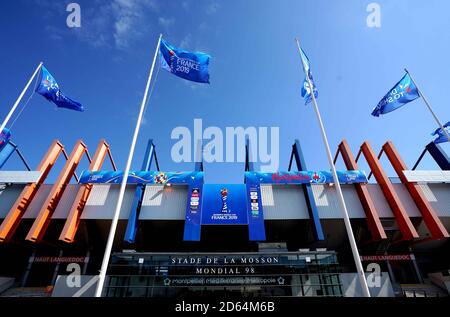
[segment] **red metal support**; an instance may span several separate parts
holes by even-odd
[[[46,154],[37,168],[37,170],[42,172],[38,182],[26,185],[4,220],[0,226],[0,242],[5,242],[10,240],[18,226],[23,215],[33,199],[41,184],[44,182],[64,147],[57,139],[51,145]]]
[[[402,159],[391,141],[388,141],[383,145],[383,149],[402,183],[404,184],[411,196],[422,215],[423,219],[433,238],[436,239],[448,238],[449,234],[440,220],[433,208],[427,200],[420,187],[416,182],[409,182],[404,175],[403,171],[408,169],[406,165]]]
[[[383,193],[386,198],[388,203],[392,210],[395,217],[401,233],[404,240],[411,240],[419,237],[419,236],[393,186],[382,166],[369,143],[366,140],[361,146],[361,150]]]
[[[68,160],[65,164],[61,173],[60,173],[56,182],[53,186],[50,192],[42,206],[33,224],[26,237],[26,241],[36,242],[40,241],[44,234],[52,216],[67,186],[84,154],[87,150],[85,145],[80,139],[76,144]]]
[[[86,184],[81,186],[71,207],[63,229],[59,238],[59,240],[69,243],[73,242],[77,231],[81,216],[92,189],[93,188],[93,184]],[[93,159],[89,167],[89,171],[99,171],[103,164],[105,158],[108,153],[111,160],[114,170],[116,170],[114,162],[111,155],[109,146],[103,138],[99,144]]]
[[[366,215],[370,232],[371,232],[373,240],[377,241],[379,240],[386,239],[387,237],[374,204],[368,191],[367,184],[354,184],[356,190]],[[347,141],[345,139],[339,144],[335,159],[335,162],[339,153],[340,152],[347,169],[350,170],[359,170],[358,166],[348,145]]]

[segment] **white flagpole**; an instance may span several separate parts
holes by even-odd
[[[324,127],[314,93],[312,83],[306,70],[305,62],[302,57],[299,40],[296,39],[301,61],[310,90],[310,92],[314,106],[315,112],[320,126],[321,132],[327,155],[328,160],[331,168],[335,185],[341,208],[343,213],[345,225],[353,256],[364,297],[370,297],[370,294],[364,272],[359,253],[354,236],[345,202],[339,181],[331,152]]]
[[[95,297],[101,297],[105,281],[106,274],[113,245],[114,238],[117,227],[120,212],[122,205],[129,173],[134,153],[134,151],[146,103],[147,103],[148,94],[155,65],[158,54],[162,36],[162,34],[160,34],[155,52],[154,58],[152,64],[144,94],[132,141],[124,173],[122,182],[120,187],[119,196],[114,214],[114,217],[111,226],[105,251],[99,276],[99,280],[96,288]]]
[[[15,103],[6,117],[0,127],[0,134],[6,126],[11,117],[20,103],[24,95],[33,81],[36,75],[37,75],[43,64],[43,62],[40,62],[40,63],[25,87],[19,96]]]
[[[419,93],[419,94],[423,99],[426,105],[437,123],[443,131],[446,136],[448,141],[450,142],[450,136],[432,109],[431,106],[426,98],[422,92],[419,87],[416,83],[412,76],[406,68],[404,69],[406,72],[407,73],[408,73],[412,81],[416,87]]]

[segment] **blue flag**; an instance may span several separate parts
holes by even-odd
[[[4,129],[0,134],[0,149],[2,149],[9,141],[11,137],[11,131],[9,129],[5,128]]]
[[[308,58],[302,49],[300,49],[301,55],[301,57],[305,65],[306,72],[312,84],[315,98],[319,97],[318,96],[318,91],[313,79],[312,73],[310,69],[310,63]],[[302,88],[301,89],[301,95],[305,100],[305,105],[309,104],[312,100],[311,94],[311,90],[308,82],[306,76],[305,77]]]
[[[373,110],[372,115],[377,117],[381,114],[385,114],[395,110],[412,101],[420,97],[419,93],[416,87],[412,81],[408,73],[406,73],[400,81],[387,93]]]
[[[437,135],[438,136],[433,142],[436,144],[443,143],[448,141],[447,137],[443,130],[441,128],[437,128],[431,135],[433,136]],[[443,126],[449,135],[450,133],[450,121]]]
[[[163,39],[161,39],[160,49],[159,51],[161,67],[171,73],[186,80],[202,83],[209,83],[209,74],[208,69],[210,57],[208,54],[197,52],[190,52],[174,47]]]
[[[65,96],[61,91],[55,79],[43,65],[42,68],[42,75],[40,84],[35,91],[40,94],[50,101],[54,103],[59,107],[79,111],[84,111],[84,107],[79,103]]]

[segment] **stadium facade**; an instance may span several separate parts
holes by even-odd
[[[110,297],[171,297],[189,295],[211,295],[232,294],[248,297],[273,296],[362,296],[335,188],[326,171],[308,171],[299,141],[294,142],[287,172],[263,173],[253,171],[248,142],[246,146],[247,159],[242,184],[204,184],[202,163],[197,163],[192,172],[160,172],[153,141],[149,141],[141,170],[133,172],[128,181],[107,275],[107,281],[103,295]],[[122,173],[116,170],[108,144],[102,139],[88,168],[74,184],[71,180],[88,147],[81,141],[77,142],[54,184],[47,184],[45,180],[64,148],[60,141],[53,142],[35,171],[8,171],[0,171],[0,296],[93,296],[94,290],[118,196]],[[384,143],[379,156],[367,141],[363,143],[355,156],[344,139],[338,146],[335,159],[343,160],[347,170],[339,172],[346,204],[372,296],[450,296],[450,160],[440,147],[432,143],[427,145],[421,158],[427,151],[441,169],[433,171],[417,171],[415,166],[409,169],[391,142]],[[2,147],[0,154],[0,168],[18,148],[11,142]],[[380,160],[382,153],[398,175],[389,178]],[[102,165],[109,155],[114,171],[102,171]],[[371,171],[359,171],[358,160],[366,160]]]

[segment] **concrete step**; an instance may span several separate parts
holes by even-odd
[[[11,288],[5,291],[1,294],[0,293],[0,297],[47,297],[51,296],[51,289],[50,289],[46,287],[17,287],[15,288]]]

